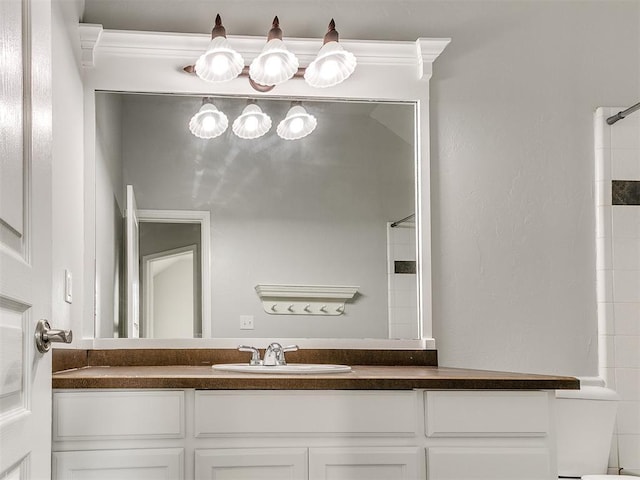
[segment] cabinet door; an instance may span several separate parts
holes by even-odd
[[[309,480],[415,480],[425,478],[424,469],[424,450],[416,447],[349,447],[347,448],[311,448],[309,452]]]
[[[551,458],[548,449],[537,447],[434,447],[428,449],[428,458],[427,463],[429,480],[465,480],[471,478],[481,480],[547,480],[556,478],[551,467]]]
[[[195,450],[195,479],[236,480],[307,480],[307,448],[252,448],[248,449],[221,449]]]
[[[181,448],[164,449],[105,450],[87,451],[54,452],[52,456],[53,470],[53,479],[94,480],[180,480],[184,478],[184,454]]]

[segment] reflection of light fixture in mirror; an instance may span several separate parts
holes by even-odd
[[[315,117],[306,112],[306,110],[300,105],[295,105],[290,108],[285,118],[280,122],[277,128],[277,135],[286,140],[294,140],[302,138],[310,134],[317,127],[317,121]]]
[[[271,118],[261,110],[259,106],[255,104],[249,104],[244,109],[240,116],[237,117],[233,123],[232,128],[233,132],[239,137],[245,139],[253,139],[261,137],[268,132],[272,124]]]
[[[351,75],[355,69],[356,65],[356,58],[352,53],[345,51],[338,41],[338,33],[335,29],[335,21],[332,19],[328,27],[328,31],[324,37],[324,43],[317,56],[309,66],[305,70],[304,78],[309,85],[320,88],[333,86],[339,84]]]
[[[299,62],[295,55],[288,50],[282,39],[282,31],[279,26],[279,21],[277,15],[273,21],[272,27],[268,34],[267,42],[262,51],[252,62],[249,69],[250,80],[262,86],[273,86],[284,82],[293,77],[298,69]]]
[[[205,99],[202,106],[196,114],[194,114],[189,123],[189,128],[192,134],[203,139],[210,139],[215,138],[222,134],[227,128],[228,124],[228,120],[225,114],[217,109],[211,102]]]
[[[222,23],[219,13],[215,20],[215,25],[211,33],[211,41],[206,51],[196,61],[194,70],[197,75],[204,80],[211,82],[223,82],[231,80],[237,77],[242,71],[244,67],[244,60],[240,54],[232,49],[226,37],[226,31]]]

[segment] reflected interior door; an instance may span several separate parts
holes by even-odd
[[[42,318],[48,319],[51,312],[51,114],[51,0],[0,0],[0,478],[21,479],[25,478],[42,479],[51,477],[51,353],[40,354],[35,347],[34,332],[36,323]]]

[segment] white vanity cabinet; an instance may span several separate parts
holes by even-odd
[[[546,391],[517,391],[403,390],[399,391],[299,390],[256,391],[252,390],[133,390],[75,389],[54,391],[53,414],[53,470],[55,479],[121,479],[136,478],[246,480],[274,479],[327,480],[378,480],[544,479],[555,478],[554,432],[552,418],[554,395]]]

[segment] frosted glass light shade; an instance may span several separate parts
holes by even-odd
[[[205,103],[191,119],[189,123],[189,129],[194,136],[204,139],[211,139],[220,136],[228,128],[228,119],[224,113],[220,111],[211,103]]]
[[[241,115],[234,120],[232,127],[233,132],[239,137],[245,139],[253,139],[261,137],[270,130],[272,123],[271,118],[261,110],[259,106],[254,104],[250,104],[245,107]]]
[[[351,75],[355,69],[357,63],[356,58],[352,53],[347,51],[336,41],[330,41],[321,48],[317,56],[313,61],[306,69],[304,76],[307,83],[311,86],[321,88],[329,87],[339,84]]]
[[[306,110],[301,106],[293,106],[288,112],[285,119],[280,122],[277,128],[277,132],[278,136],[286,140],[294,140],[302,138],[310,134],[317,127],[317,121],[315,117],[306,112]]]
[[[213,82],[222,82],[229,81],[237,77],[241,73],[244,66],[244,59],[239,53],[232,49],[227,39],[221,35],[212,39],[206,51],[198,59],[195,64],[195,72],[197,76],[206,81]]]
[[[298,71],[299,62],[296,56],[291,52],[287,48],[282,40],[278,38],[273,38],[267,42],[261,53],[250,64],[249,75],[253,81],[259,84],[268,86],[280,84],[290,79]]]

